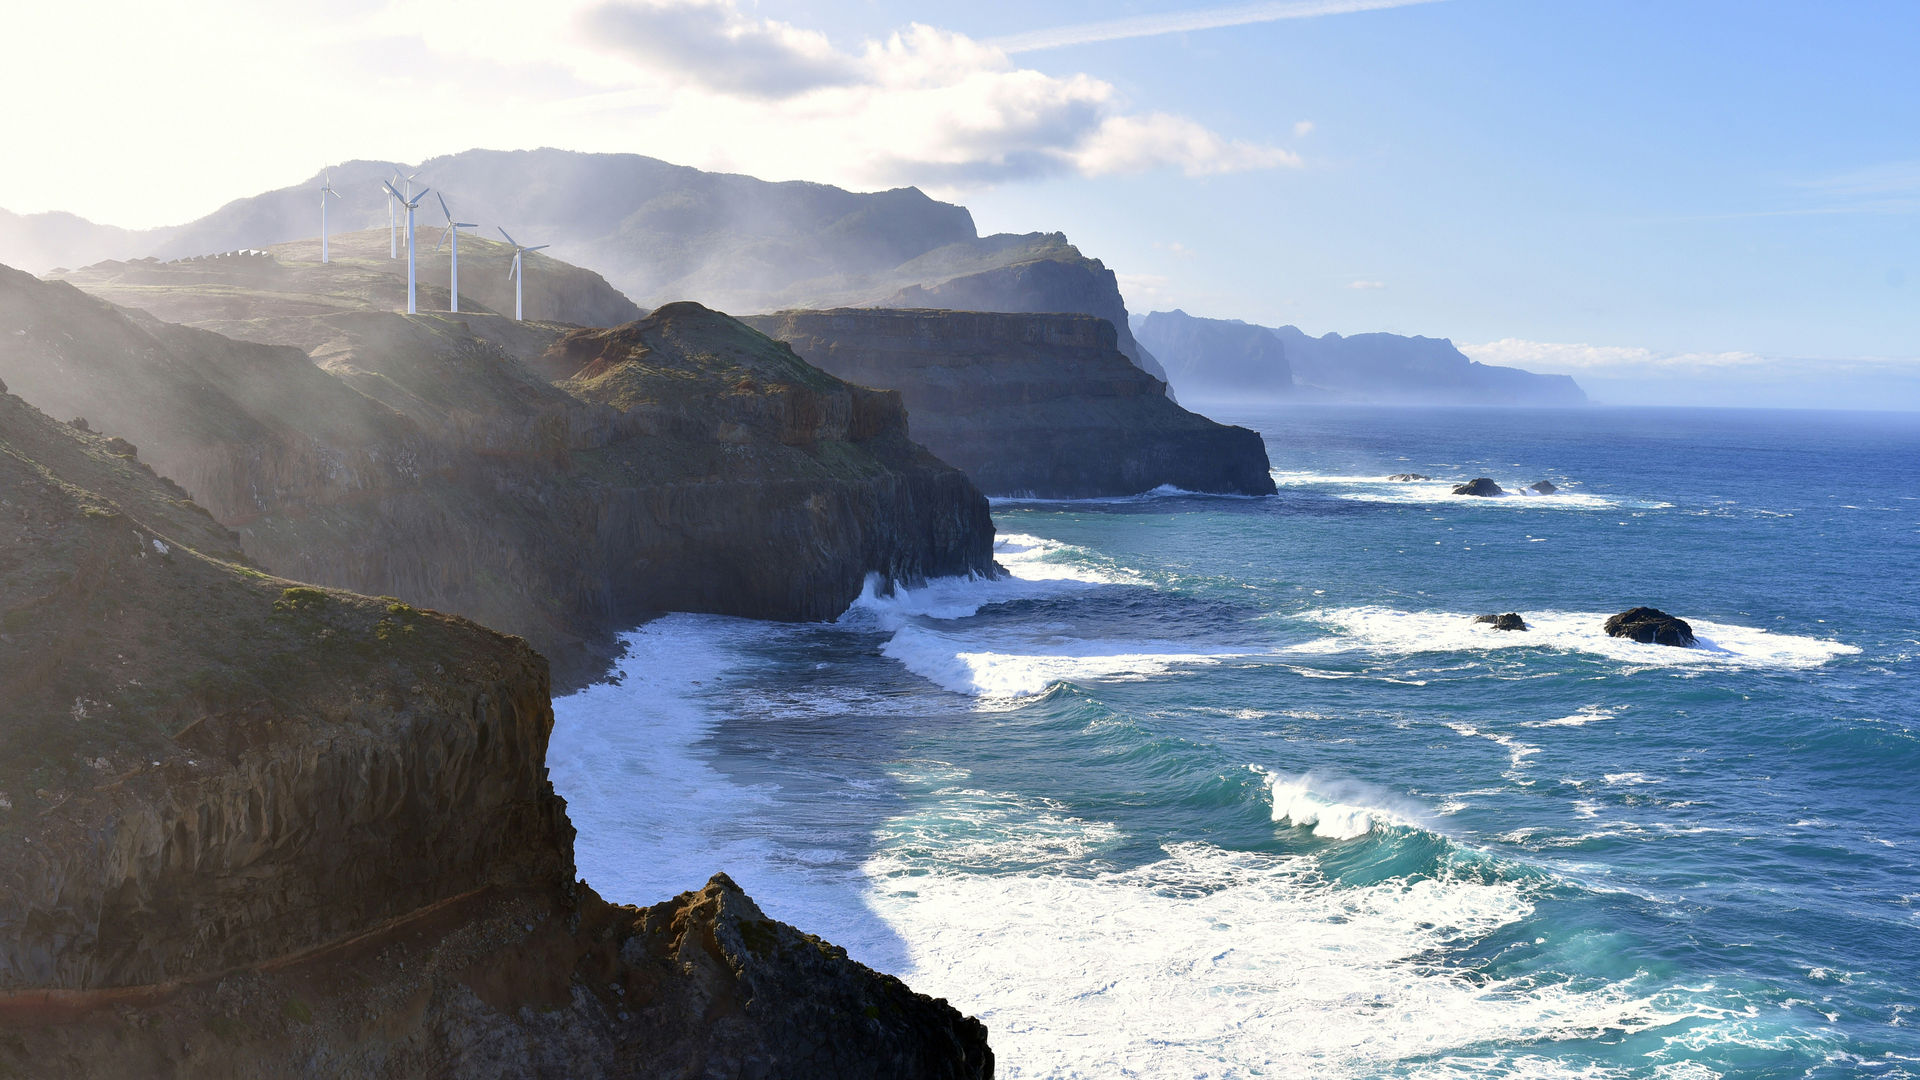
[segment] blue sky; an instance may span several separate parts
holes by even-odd
[[[1119,272],[1130,305],[1346,332],[1380,329],[1451,337],[1479,358],[1571,372],[1608,399],[1920,407],[1920,3],[1758,3],[1513,0],[1302,0],[1248,4],[987,0],[967,5],[726,0],[559,0],[538,11],[514,0],[349,0],[325,7],[211,0],[160,10],[129,2],[37,7],[8,17],[20,38],[52,43],[0,73],[10,101],[64,82],[73,92],[7,122],[9,143],[46,168],[0,175],[0,205],[22,212],[60,207],[113,223],[144,226],[195,217],[228,198],[305,178],[327,162],[362,156],[415,160],[476,145],[637,151],[691,164],[869,188],[909,182],[971,206],[983,230],[1060,230]],[[162,166],[133,184],[110,155],[132,152]],[[102,17],[127,29],[109,41],[85,28]],[[155,42],[167,57],[165,80],[149,77]]]

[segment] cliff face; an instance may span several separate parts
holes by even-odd
[[[1084,257],[1059,234],[1034,234],[1030,239],[1038,250],[1029,258],[927,284],[914,284],[885,298],[877,306],[893,308],[940,308],[973,311],[1029,313],[1082,313],[1110,322],[1114,328],[1119,350],[1143,370],[1165,384],[1168,375],[1156,358],[1135,340],[1115,275],[1099,260]]]
[[[655,610],[690,610],[786,619],[832,618],[858,595],[866,573],[907,581],[938,575],[991,572],[991,523],[982,498],[963,476],[907,442],[897,406],[799,366],[758,377],[753,390],[678,399],[671,409],[634,400],[585,400],[552,385],[519,359],[539,356],[566,331],[487,315],[400,315],[366,310],[303,315],[284,307],[245,307],[222,316],[263,337],[292,342],[311,351],[242,342],[124,312],[71,288],[0,269],[0,374],[30,401],[128,439],[235,532],[248,556],[276,573],[459,613],[526,637],[554,660],[561,683],[573,686],[600,673],[615,633]],[[675,384],[712,386],[734,363],[697,349],[681,356]],[[802,423],[804,409],[840,410],[841,425]],[[206,293],[180,286],[169,303],[191,305]],[[773,410],[757,420],[738,410]]]
[[[141,464],[126,443],[55,422],[0,388],[0,844],[0,1070],[12,1075],[279,1077],[782,1075],[800,1077],[990,1077],[993,1063],[982,1026],[766,916],[725,879],[648,909],[607,905],[573,877],[572,829],[544,774],[551,715],[545,663],[521,641],[399,602],[295,585],[208,553],[230,551],[235,537]]]
[[[1268,328],[1233,320],[1201,319],[1178,311],[1151,313],[1137,324],[1136,333],[1166,362],[1175,389],[1195,400],[1241,400],[1257,398],[1404,404],[1484,404],[1560,406],[1586,404],[1585,394],[1569,376],[1543,374],[1481,364],[1460,353],[1449,340],[1376,333],[1346,336],[1330,333],[1314,339],[1292,326]]]
[[[1113,324],[1093,317],[920,310],[839,309],[821,312],[788,312],[747,320],[768,335],[787,341],[808,362],[851,381],[898,390],[911,418],[911,435],[990,493],[1073,498],[1134,494],[1167,484],[1192,491],[1259,495],[1275,491],[1263,444],[1257,432],[1221,425],[1183,409],[1165,396],[1164,386],[1120,355]]]

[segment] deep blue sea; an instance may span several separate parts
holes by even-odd
[[[725,869],[767,910],[984,1019],[1006,1077],[1916,1077],[1920,1059],[1920,416],[1615,408],[1554,411],[1325,408],[1210,413],[1264,432],[1281,493],[1258,499],[1160,493],[1119,501],[995,504],[1005,581],[948,581],[864,599],[835,623],[794,626],[676,614],[634,631],[622,679],[558,701],[551,772],[578,825],[580,872],[614,901],[652,903]],[[1698,648],[1639,645],[1603,635],[1605,616],[1643,603],[1690,620]],[[1561,493],[1475,500],[1449,488],[1479,475],[1512,489],[1547,478]],[[1533,629],[1502,633],[1469,619],[1513,610]]]

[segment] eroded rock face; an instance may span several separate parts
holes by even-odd
[[[1392,482],[1408,482],[1429,481],[1433,478],[1422,474],[1412,473],[1399,473],[1388,476],[1387,479]]]
[[[1473,621],[1479,624],[1490,624],[1494,629],[1504,631],[1527,631],[1529,628],[1522,617],[1517,613],[1509,613],[1500,614],[1484,614],[1475,617]]]
[[[1529,490],[1541,494],[1552,494],[1557,492],[1558,488],[1549,481],[1543,480],[1529,486]]]
[[[104,437],[57,423],[0,389],[0,758],[0,1073],[25,1076],[344,1077],[991,1076],[984,1027],[768,917],[726,879],[646,910],[607,904],[573,878],[572,829],[546,778],[545,751],[552,720],[545,663],[520,640],[395,601],[297,585],[237,561],[232,534]]]
[[[1690,625],[1686,621],[1651,607],[1639,606],[1609,617],[1604,624],[1605,632],[1611,636],[1628,638],[1640,643],[1684,647],[1695,645],[1696,640]]]
[[[1452,489],[1452,494],[1479,497],[1494,497],[1506,494],[1492,479],[1483,477],[1457,486]]]
[[[897,390],[905,403],[912,436],[991,494],[1065,498],[1129,495],[1168,485],[1190,491],[1255,495],[1274,492],[1264,445],[1257,432],[1219,424],[1181,408],[1166,397],[1163,386],[1120,354],[1111,322],[1080,315],[1021,315],[971,311],[839,309],[821,312],[788,312],[746,320],[766,334],[790,343],[807,361],[852,382]]]

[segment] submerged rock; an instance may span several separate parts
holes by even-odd
[[[1429,481],[1433,478],[1422,474],[1412,473],[1399,473],[1388,476],[1387,480],[1393,482],[1406,482]]]
[[[1540,494],[1551,494],[1557,492],[1558,488],[1549,481],[1543,480],[1529,486],[1529,490],[1533,491]]]
[[[1693,631],[1686,621],[1651,607],[1638,606],[1608,618],[1604,625],[1605,633],[1615,637],[1624,637],[1642,643],[1682,647],[1695,645],[1696,641]]]
[[[1457,486],[1452,490],[1452,494],[1481,497],[1490,497],[1504,495],[1504,491],[1490,478],[1482,477]]]
[[[1511,631],[1525,631],[1530,629],[1519,614],[1510,612],[1502,614],[1484,614],[1476,616],[1473,621],[1482,624],[1491,624],[1496,630]]]

